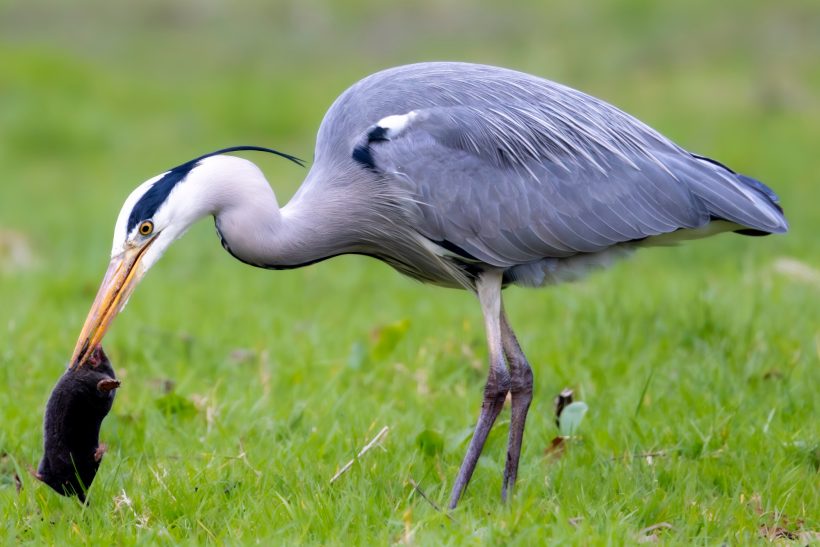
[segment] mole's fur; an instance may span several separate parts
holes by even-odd
[[[35,477],[48,485],[61,495],[75,495],[82,501],[96,474],[105,449],[99,442],[99,432],[103,420],[112,407],[116,389],[120,384],[109,361],[102,348],[98,347],[84,366],[68,369],[56,384],[47,403],[44,422],[44,454]]]

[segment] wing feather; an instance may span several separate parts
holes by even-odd
[[[488,264],[504,267],[550,258],[600,251],[613,245],[684,229],[700,228],[717,217],[760,230],[783,231],[786,223],[765,194],[721,165],[690,154],[645,125],[608,104],[558,84],[502,69],[467,65],[435,64],[410,66],[402,71],[386,72],[351,89],[338,103],[339,112],[371,112],[379,116],[354,140],[352,157],[364,168],[374,171],[406,194],[415,229],[430,240],[448,242]],[[319,136],[324,144],[341,126],[329,123]],[[410,110],[388,111],[390,105],[405,104]]]

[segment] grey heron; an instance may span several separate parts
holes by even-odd
[[[443,62],[395,67],[366,77],[342,93],[327,112],[319,128],[313,164],[296,194],[281,208],[261,170],[251,162],[228,153],[257,147],[236,147],[205,154],[141,183],[127,198],[116,221],[110,264],[76,345],[70,366],[81,366],[100,343],[111,322],[150,267],[196,220],[212,215],[223,247],[238,260],[260,268],[281,269],[301,267],[346,253],[371,256],[420,281],[475,292],[483,313],[489,356],[489,369],[478,421],[452,490],[449,506],[455,508],[470,479],[489,432],[509,393],[511,418],[501,497],[506,500],[515,483],[526,418],[532,397],[533,374],[502,306],[502,288],[509,285],[538,287],[576,279],[640,248],[728,232],[753,235],[787,232],[788,226],[776,195],[767,186],[707,157],[690,153],[636,119],[605,102],[568,87],[528,74],[492,66]],[[265,149],[297,162],[292,156]]]

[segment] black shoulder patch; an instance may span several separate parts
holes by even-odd
[[[385,141],[389,140],[387,137],[387,129],[378,125],[374,125],[369,131],[367,135],[367,139],[370,143],[378,141]]]
[[[369,144],[359,144],[353,149],[352,157],[355,161],[367,168],[374,170],[376,169],[375,163],[371,151]]]
[[[377,170],[370,145],[375,142],[389,141],[390,140],[387,136],[387,129],[378,125],[374,125],[367,131],[366,136],[361,142],[354,147],[352,154],[352,158],[363,166],[373,170]]]

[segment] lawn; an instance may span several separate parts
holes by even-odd
[[[319,2],[177,3],[150,1],[119,8],[100,1],[0,3],[0,355],[0,515],[3,544],[197,544],[203,543],[422,544],[704,544],[820,541],[820,249],[817,178],[820,167],[820,9],[813,0],[692,2],[603,1],[591,9],[572,4],[427,1],[403,8],[361,0],[340,6]],[[137,183],[206,151],[235,144],[271,146],[310,160],[316,130],[326,108],[347,85],[381,67],[428,59],[471,60],[514,67],[567,83],[617,104],[695,152],[708,155],[770,184],[780,194],[792,228],[788,235],[755,239],[726,235],[673,248],[650,249],[581,283],[539,290],[505,290],[506,306],[535,371],[535,390],[515,496],[506,506],[499,503],[509,413],[501,414],[461,505],[448,516],[433,505],[444,506],[477,417],[487,364],[481,314],[473,295],[416,284],[374,260],[345,256],[300,270],[272,272],[246,267],[222,251],[209,220],[194,227],[150,273],[106,338],[105,347],[124,384],[101,433],[109,448],[86,505],[58,496],[28,475],[42,454],[42,414],[50,389],[62,373],[108,260],[113,225],[123,200]],[[567,386],[590,407],[579,432],[560,457],[545,453],[556,434],[552,399]],[[252,153],[284,203],[297,187],[305,171],[275,158]],[[333,484],[329,480],[386,425],[388,433]]]

